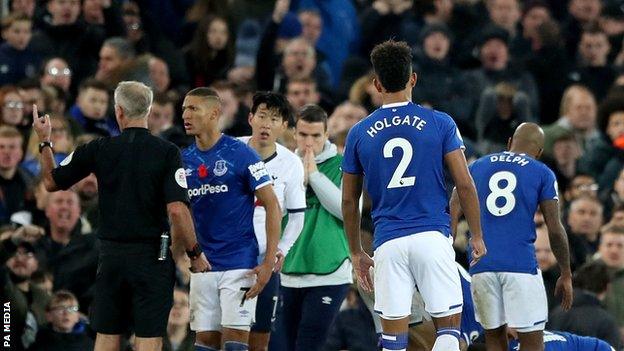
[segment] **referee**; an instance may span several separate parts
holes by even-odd
[[[191,260],[191,270],[195,272],[209,271],[210,267],[196,240],[192,218],[189,211],[186,179],[179,151],[174,145],[151,135],[147,128],[147,119],[152,103],[153,93],[146,85],[136,82],[121,82],[114,91],[115,115],[122,132],[120,136],[98,139],[79,147],[56,167],[54,162],[50,120],[48,115],[39,118],[37,107],[33,106],[33,126],[39,138],[43,179],[47,191],[67,189],[91,173],[97,176],[101,225],[98,231],[101,247],[95,288],[96,294],[91,311],[92,328],[97,332],[95,351],[120,350],[120,335],[132,328],[136,334],[135,351],[161,350],[169,313],[172,306],[175,267],[167,244],[161,251],[161,234],[167,230],[169,220],[174,241],[180,241]]]

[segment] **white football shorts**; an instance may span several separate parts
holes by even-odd
[[[483,272],[472,275],[471,291],[474,303],[476,320],[486,329],[495,329],[505,324],[522,332],[528,332],[544,330],[548,314],[547,299],[541,271],[536,274],[505,272]]]
[[[246,268],[226,271],[199,273],[191,273],[190,294],[191,330],[198,332],[205,331],[220,331],[223,327],[240,330],[249,331],[255,316],[257,297],[252,299],[245,299],[245,293],[255,284],[255,276],[248,274],[252,271]]]
[[[428,231],[394,239],[384,243],[375,250],[374,257],[375,265],[374,269],[375,311],[384,319],[399,319],[410,315],[412,311],[412,299],[416,289],[420,292],[427,313],[436,318],[457,314],[462,311],[463,300],[459,273],[455,264],[455,255],[452,245],[452,239],[436,231]]]

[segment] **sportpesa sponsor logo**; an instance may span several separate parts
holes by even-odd
[[[223,193],[224,193],[229,191],[228,186],[224,184],[222,185],[217,185],[213,186],[209,184],[205,184],[198,188],[196,188],[188,189],[188,193],[189,197],[203,195],[210,193],[210,194]]]

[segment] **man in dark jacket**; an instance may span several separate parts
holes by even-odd
[[[102,1],[104,20],[104,26],[88,24],[79,18],[81,1],[77,0],[50,0],[46,6],[50,14],[50,18],[45,18],[39,32],[34,35],[32,41],[34,49],[45,57],[52,56],[59,56],[65,59],[74,72],[73,79],[75,83],[81,82],[84,78],[93,74],[97,67],[99,50],[104,40],[111,36],[125,36],[125,28],[120,11],[115,1],[108,0]]]
[[[18,351],[23,350],[33,342],[39,326],[45,323],[45,315],[44,310],[49,297],[46,292],[31,284],[30,278],[38,267],[38,261],[34,254],[34,249],[31,243],[36,241],[43,233],[29,226],[18,229],[9,236],[11,237],[0,242],[0,297],[4,303],[9,303],[11,325],[10,334],[6,335],[4,341],[8,341],[10,345],[9,349]],[[10,339],[6,339],[7,335]]]
[[[569,311],[563,311],[559,306],[554,310],[550,317],[547,328],[551,330],[563,330],[580,335],[595,337],[603,340],[609,343],[614,348],[619,350],[621,346],[621,342],[619,332],[614,317],[603,307],[601,302],[604,298],[610,281],[608,271],[606,265],[600,262],[593,262],[578,269],[574,276],[573,282],[575,287],[573,305]]]

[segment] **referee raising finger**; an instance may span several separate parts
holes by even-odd
[[[40,161],[45,186],[48,191],[65,190],[91,173],[96,175],[98,182],[100,220],[101,224],[97,234],[101,247],[95,289],[96,293],[91,312],[92,327],[97,333],[95,351],[120,350],[120,334],[125,333],[131,325],[136,336],[135,351],[160,350],[167,325],[168,315],[172,305],[175,269],[166,237],[160,238],[169,228],[169,221],[174,240],[180,241],[191,259],[192,271],[199,272],[208,271],[210,266],[198,246],[188,205],[186,178],[179,151],[173,144],[151,135],[147,127],[147,116],[151,108],[153,94],[150,88],[139,82],[121,82],[114,91],[115,115],[122,132],[119,136],[98,139],[79,147],[56,167],[53,156],[53,146],[50,140],[51,126],[48,114],[40,118],[35,104],[33,111],[33,126],[39,138]]]

